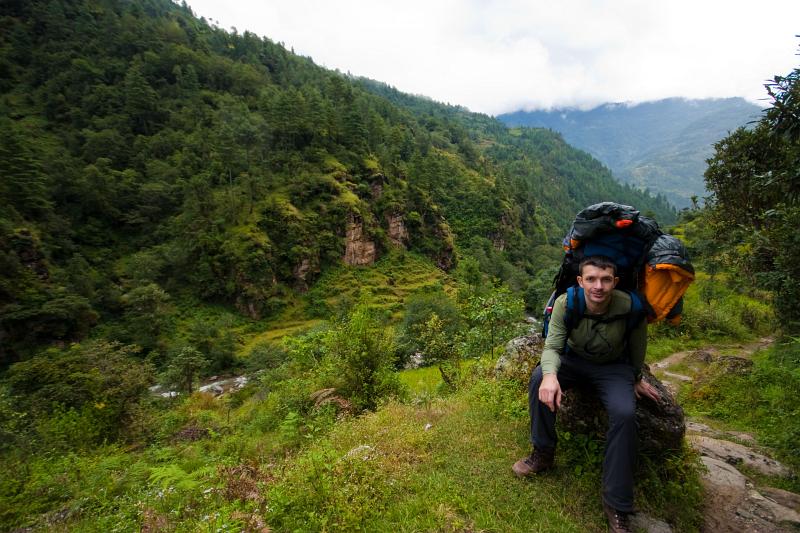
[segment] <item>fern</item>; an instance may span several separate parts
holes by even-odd
[[[208,466],[200,468],[190,473],[188,473],[176,464],[170,464],[165,466],[153,467],[150,472],[149,481],[160,486],[165,489],[170,487],[182,491],[190,491],[198,489],[202,486],[201,480],[215,472],[214,467]]]

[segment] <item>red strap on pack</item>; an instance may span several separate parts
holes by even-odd
[[[622,220],[617,220],[614,225],[618,228],[624,228],[630,226],[633,222],[633,220],[627,219],[620,219]]]

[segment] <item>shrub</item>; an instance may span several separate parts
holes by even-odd
[[[98,442],[103,439],[116,439],[119,433],[130,421],[132,412],[145,394],[153,378],[153,368],[135,357],[139,348],[112,342],[100,341],[81,345],[76,343],[66,350],[48,350],[27,361],[17,363],[10,368],[7,379],[10,394],[14,397],[19,408],[31,415],[44,435],[75,432],[77,438],[83,430],[81,441]],[[90,431],[87,424],[94,425]]]
[[[440,319],[442,328],[451,336],[455,336],[462,326],[462,322],[457,305],[443,290],[439,290],[414,293],[407,298],[404,308],[404,317],[400,329],[401,333],[398,342],[399,354],[404,358],[423,348],[419,338],[419,328],[429,321],[434,313]]]
[[[375,313],[364,304],[359,304],[351,314],[328,332],[323,339],[325,350],[323,366],[323,386],[333,386],[359,410],[368,409],[375,409],[381,399],[401,392],[401,384],[393,370],[393,363],[395,348],[393,331],[377,319]]]

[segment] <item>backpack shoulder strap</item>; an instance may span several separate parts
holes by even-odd
[[[631,332],[646,316],[647,312],[642,298],[637,291],[624,291],[630,296],[631,302],[631,306],[626,319],[626,324],[625,337],[628,338]]]
[[[577,285],[567,288],[566,307],[564,321],[567,333],[567,338],[583,317],[586,310],[586,306],[583,288]]]

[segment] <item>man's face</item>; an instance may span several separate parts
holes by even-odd
[[[610,300],[612,292],[619,279],[614,276],[614,272],[612,268],[607,268],[603,269],[593,265],[584,265],[581,275],[577,277],[578,284],[583,288],[587,302],[591,302],[595,305],[606,305]]]

